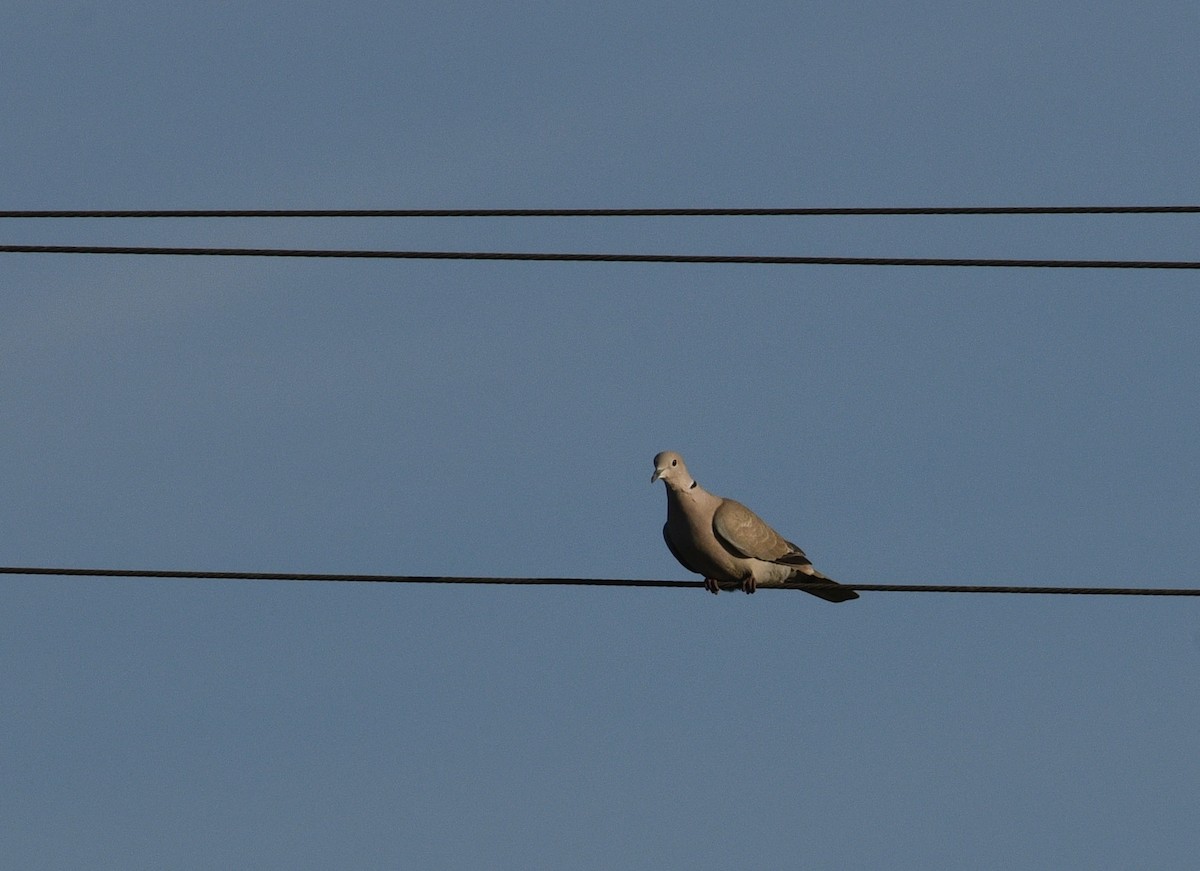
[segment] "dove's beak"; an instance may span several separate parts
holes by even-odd
[[[665,469],[660,468],[656,468],[651,478],[651,482],[652,484],[656,482],[661,478],[665,471]]]

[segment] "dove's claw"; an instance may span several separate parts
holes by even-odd
[[[756,590],[757,586],[756,581],[752,575],[741,582],[741,589],[748,594],[753,594]]]
[[[719,587],[718,583],[715,579],[706,577],[704,581],[704,586],[706,590],[715,595],[719,593]]]

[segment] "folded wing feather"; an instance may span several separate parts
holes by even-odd
[[[760,518],[742,504],[730,499],[724,499],[714,513],[713,528],[718,539],[735,553],[742,556],[771,562],[782,561],[799,550],[785,540]]]

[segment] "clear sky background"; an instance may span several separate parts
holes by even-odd
[[[660,540],[666,498],[649,480],[656,451],[678,449],[707,489],[745,502],[844,582],[1193,586],[1200,513],[1200,290],[1195,272],[318,261],[43,256],[0,254],[0,564],[213,570],[686,578]],[[1194,868],[1200,849],[1200,602],[1160,599],[869,594],[839,607],[793,591],[712,597],[700,590],[416,586],[0,578],[0,860],[23,869],[390,868]],[[1200,10],[1195,3],[281,3],[12,2],[0,30],[0,208],[309,208],[1190,204],[1200,201]],[[1163,217],[0,222],[3,242],[972,257],[1196,259],[1200,218]]]

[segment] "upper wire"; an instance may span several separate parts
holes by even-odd
[[[894,257],[657,254],[619,253],[499,252],[249,248],[231,247],[158,247],[136,246],[0,245],[0,253],[191,256],[363,259],[594,262],[720,264],[880,266],[967,267],[1131,269],[1200,270],[1200,261],[1082,259],[936,258]]]
[[[1200,214],[1200,205],[1094,205],[1089,206],[982,206],[738,208],[587,208],[565,209],[541,208],[515,209],[187,209],[139,210],[1,210],[0,218],[320,218],[556,217],[692,217],[715,216],[744,217],[801,216],[1009,215],[1152,214]]]

